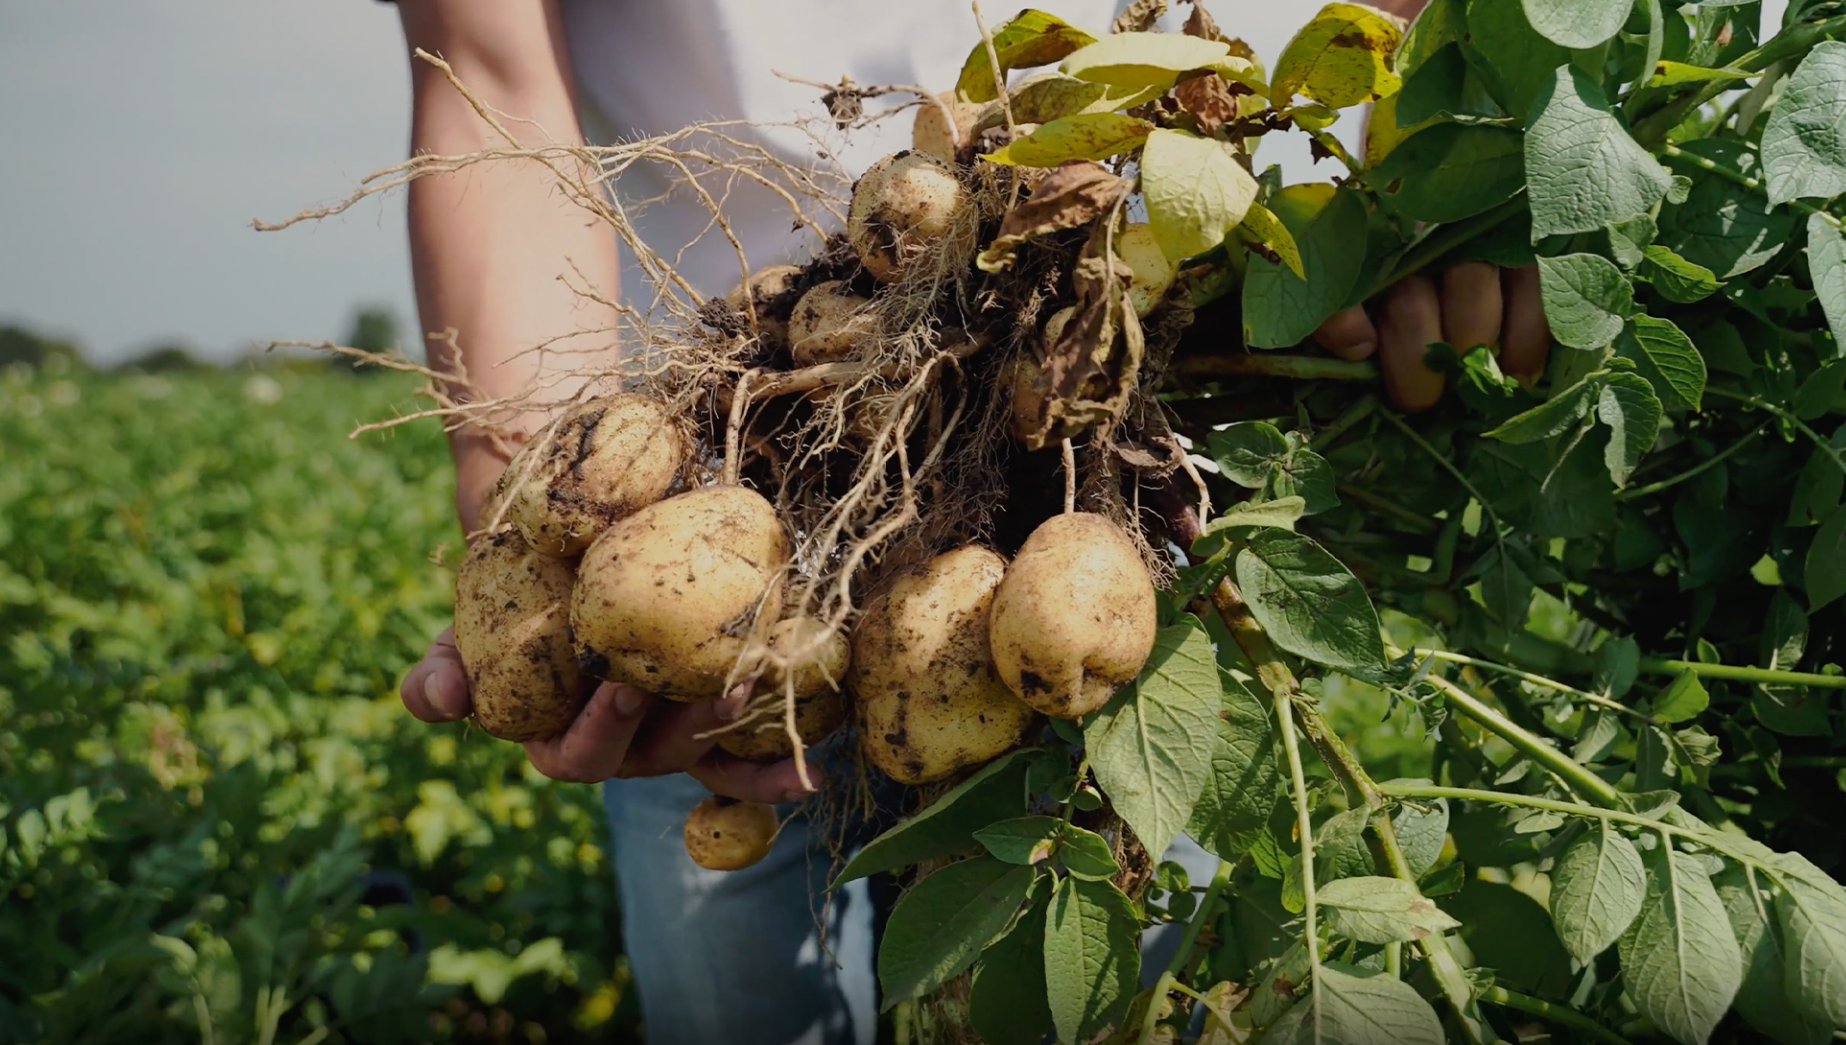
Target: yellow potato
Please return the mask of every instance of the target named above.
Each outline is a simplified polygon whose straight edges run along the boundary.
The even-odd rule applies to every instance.
[[[802,272],[800,266],[781,264],[766,267],[751,273],[746,283],[735,288],[724,297],[725,302],[743,316],[747,328],[750,309],[749,303],[753,303],[761,336],[764,342],[773,346],[785,345],[788,339],[788,313],[792,303],[788,300]]]
[[[493,503],[506,503],[506,518],[535,550],[560,557],[579,556],[600,533],[616,520],[660,499],[676,478],[687,448],[681,433],[661,403],[643,395],[622,393],[575,406],[562,422],[522,450],[503,473],[492,495]]]
[[[1144,224],[1130,224],[1114,241],[1115,252],[1133,271],[1127,294],[1131,305],[1138,316],[1146,316],[1163,302],[1177,275],[1176,266],[1166,256],[1153,236],[1151,226]]]
[[[684,844],[691,859],[699,866],[710,870],[733,871],[748,867],[762,860],[771,850],[780,827],[774,807],[765,804],[746,802],[714,795],[705,799],[688,815],[683,831]]]
[[[476,540],[458,570],[453,632],[471,687],[475,722],[492,736],[515,741],[544,739],[563,731],[575,717],[586,695],[570,636],[568,618],[574,573],[570,562],[535,553],[515,531],[505,531]]]
[[[880,159],[855,183],[849,212],[848,239],[866,269],[881,282],[892,281],[910,261],[923,254],[948,234],[969,196],[952,168],[925,153],[907,150]]]
[[[868,606],[853,635],[849,686],[859,705],[861,745],[868,759],[897,781],[912,785],[945,778],[963,768],[978,765],[1019,744],[1036,717],[996,676],[987,646],[988,613],[1006,567],[1000,555],[978,546],[966,546],[936,557],[919,570],[900,576]]]
[[[959,101],[952,90],[938,95],[936,100],[925,100],[918,106],[913,125],[912,148],[953,165],[960,149],[969,143],[971,134],[985,107],[979,104]]]
[[[1070,512],[1045,521],[1027,538],[995,595],[989,631],[992,654],[999,675],[1024,703],[1055,718],[1078,718],[1106,704],[1118,686],[1136,677],[1152,649],[1157,623],[1156,598],[1151,576],[1133,544],[1115,523],[1100,515]]]
[[[845,721],[845,708],[841,691],[850,651],[845,637],[828,629],[822,621],[800,615],[777,623],[768,638],[770,653],[795,658],[786,668],[770,664],[758,685],[758,690],[778,700],[786,698],[792,686],[795,701],[796,727],[805,748],[834,733]],[[794,749],[787,734],[784,716],[761,719],[719,736],[716,746],[733,755],[755,761],[770,762],[792,757]]]
[[[805,366],[853,358],[872,346],[878,330],[876,317],[870,308],[870,299],[850,292],[842,281],[829,281],[815,285],[799,299],[789,320],[788,331],[791,354],[796,365]]]
[[[727,675],[744,649],[745,638],[756,613],[779,613],[780,572],[790,555],[789,539],[772,506],[759,494],[740,486],[714,486],[687,492],[649,506],[611,526],[584,554],[571,604],[570,621],[583,662],[593,674],[677,699],[702,700],[721,697]]]

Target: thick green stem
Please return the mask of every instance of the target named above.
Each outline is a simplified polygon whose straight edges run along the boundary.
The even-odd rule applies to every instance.
[[[1667,143],[1661,147],[1661,154],[1673,159],[1684,162],[1766,196],[1768,190],[1762,181],[1704,156],[1688,152],[1673,144]],[[1836,227],[1841,225],[1840,220],[1819,207],[1800,199],[1794,199],[1787,202],[1795,209],[1810,214],[1819,214]]]
[[[1717,387],[1707,387],[1706,394],[1741,402],[1748,406],[1763,410],[1785,421],[1800,431],[1843,472],[1846,472],[1846,457],[1826,439],[1791,412],[1750,394]]]
[[[1804,54],[1818,43],[1846,33],[1846,15],[1819,22],[1791,26],[1762,45],[1738,58],[1732,65],[1753,73],[1760,72],[1779,61]],[[1632,134],[1636,141],[1650,149],[1665,141],[1666,135],[1690,113],[1733,86],[1728,80],[1705,84],[1680,96],[1657,111],[1636,122]]]
[[[1846,689],[1846,676],[1825,675],[1746,666],[1713,664],[1656,658],[1642,658],[1639,669],[1652,674],[1673,675],[1690,672],[1702,678],[1707,678],[1777,685],[1808,686],[1819,688]]]
[[[1618,502],[1632,500],[1658,493],[1696,477],[1736,453],[1763,432],[1767,425],[1766,421],[1722,451],[1708,458],[1691,468],[1671,477],[1639,487],[1633,487],[1617,492],[1613,497]]]
[[[1542,738],[1524,729],[1459,686],[1439,676],[1431,675],[1428,680],[1442,691],[1450,707],[1494,733],[1561,779],[1574,791],[1606,808],[1616,808],[1619,804],[1619,793],[1616,788]]]
[[[1420,647],[1409,651],[1414,655],[1477,668],[1507,675],[1540,687],[1567,694],[1587,703],[1620,713],[1642,718],[1648,717],[1636,710],[1597,694],[1581,690],[1558,681],[1511,666],[1448,651]],[[1403,655],[1393,649],[1393,656]]]
[[[1137,1045],[1146,1045],[1151,1039],[1160,1017],[1161,1003],[1174,984],[1174,975],[1171,971],[1162,973],[1149,993],[1145,1011],[1140,1028],[1134,1040]]]
[[[1191,954],[1205,924],[1210,920],[1213,907],[1228,885],[1235,867],[1234,863],[1220,859],[1211,881],[1197,909],[1187,925],[1179,945],[1168,965],[1166,972],[1170,978],[1179,976],[1189,964]]]
[[[1483,993],[1482,1000],[1528,1013],[1580,1032],[1584,1035],[1609,1045],[1631,1045],[1626,1039],[1574,1010],[1540,999],[1521,994],[1497,985]]]
[[[1308,380],[1321,379],[1356,381],[1373,381],[1379,376],[1376,365],[1369,361],[1351,361],[1328,357],[1260,352],[1233,352],[1220,355],[1185,355],[1175,362],[1175,373],[1184,376],[1198,378],[1238,376],[1266,376]]]
[[[1309,959],[1310,983],[1310,1010],[1313,1026],[1319,1027],[1321,1019],[1320,968],[1320,944],[1318,931],[1317,885],[1315,879],[1313,833],[1306,781],[1294,728],[1292,698],[1280,698],[1273,702],[1279,738],[1287,760],[1301,850],[1301,875],[1303,894],[1304,939]]]

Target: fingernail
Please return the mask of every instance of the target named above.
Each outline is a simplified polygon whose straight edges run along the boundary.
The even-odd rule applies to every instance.
[[[465,708],[458,708],[451,696],[440,686],[436,672],[432,672],[425,677],[423,688],[425,698],[431,707],[448,718],[458,718],[465,714]]]
[[[729,722],[738,718],[744,709],[746,701],[733,697],[728,697],[715,701],[713,709],[715,716],[721,721]]]
[[[640,712],[647,700],[647,695],[644,691],[632,686],[621,685],[616,687],[614,698],[614,704],[618,713],[627,716],[631,716]]]

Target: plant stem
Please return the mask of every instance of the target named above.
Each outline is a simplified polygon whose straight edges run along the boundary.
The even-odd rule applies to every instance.
[[[1169,962],[1166,972],[1169,977],[1177,977],[1188,965],[1191,953],[1204,926],[1209,919],[1211,910],[1228,885],[1235,866],[1232,862],[1220,859],[1211,881],[1194,915],[1188,922],[1178,948]]]
[[[1759,47],[1739,57],[1732,65],[1754,73],[1763,71],[1772,64],[1805,52],[1818,43],[1846,31],[1846,15],[1819,22],[1789,27]],[[1729,81],[1717,81],[1693,90],[1635,123],[1632,135],[1637,142],[1650,149],[1664,141],[1668,132],[1691,112],[1730,88]]]
[[[1656,658],[1642,658],[1639,670],[1654,674],[1679,674],[1689,671],[1702,678],[1708,678],[1769,684],[1812,686],[1817,688],[1846,689],[1846,676],[1838,676],[1776,670],[1766,668],[1693,662]]]
[[[1310,448],[1317,451],[1323,450],[1339,438],[1353,426],[1362,420],[1376,408],[1378,401],[1374,394],[1368,393],[1356,400],[1330,422],[1315,433],[1309,444]]]
[[[1639,711],[1597,694],[1575,688],[1552,679],[1514,667],[1448,651],[1419,647],[1408,651],[1414,655],[1501,673],[1538,686],[1567,694],[1593,705],[1644,719],[1649,717]]]
[[[1157,980],[1150,992],[1140,1028],[1133,1041],[1138,1045],[1147,1045],[1159,1021],[1161,1003],[1174,985],[1174,977],[1172,972],[1163,972]]]
[[[1626,1039],[1574,1010],[1540,999],[1517,993],[1495,984],[1482,994],[1482,1000],[1532,1014],[1580,1032],[1584,1035],[1609,1045],[1631,1045]]]
[[[1298,379],[1323,379],[1357,381],[1370,381],[1378,378],[1377,366],[1369,361],[1350,361],[1327,357],[1259,352],[1234,352],[1220,355],[1186,355],[1175,362],[1175,373],[1191,377],[1268,376]]]
[[[1793,413],[1749,394],[1718,387],[1707,387],[1706,394],[1737,401],[1772,414],[1795,427],[1810,439],[1842,472],[1846,472],[1846,458],[1825,439]]]
[[[1673,143],[1667,143],[1660,148],[1662,155],[1684,162],[1726,179],[1760,194],[1767,195],[1767,190],[1762,181],[1703,156],[1688,152]],[[1795,209],[1810,214],[1819,214],[1836,227],[1840,227],[1841,221],[1821,208],[1797,198],[1787,202]]]
[[[1561,779],[1574,791],[1607,808],[1618,808],[1620,795],[1616,788],[1542,738],[1524,729],[1456,684],[1439,676],[1431,675],[1428,680],[1442,691],[1448,704],[1470,719],[1493,732]]]
[[[1618,503],[1654,494],[1694,478],[1723,461],[1741,449],[1765,430],[1769,422],[1764,422],[1728,447],[1694,466],[1674,476],[1642,486],[1619,491],[1613,497]]]
[[[1292,697],[1280,697],[1273,702],[1279,735],[1288,765],[1301,848],[1301,872],[1303,895],[1304,938],[1309,960],[1310,984],[1310,1010],[1313,1026],[1319,1028],[1322,1015],[1320,988],[1320,943],[1318,935],[1317,885],[1315,881],[1312,827],[1305,777],[1294,728]]]

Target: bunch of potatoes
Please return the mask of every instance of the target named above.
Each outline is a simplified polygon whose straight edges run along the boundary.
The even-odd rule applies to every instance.
[[[883,583],[847,638],[811,617],[783,614],[782,585],[792,552],[789,533],[765,497],[741,485],[706,485],[670,495],[696,447],[661,403],[626,392],[577,405],[512,460],[491,497],[509,526],[474,542],[458,572],[454,634],[472,686],[475,722],[495,737],[522,742],[556,736],[575,719],[593,678],[624,683],[682,702],[719,699],[739,674],[772,692],[794,695],[796,728],[805,747],[820,742],[847,722],[849,694],[863,754],[890,777],[910,785],[938,781],[993,758],[1026,740],[1041,714],[1075,720],[1095,710],[1138,674],[1153,645],[1156,613],[1153,582],[1133,543],[1111,520],[1084,512],[1058,515],[1035,529],[1012,562],[976,544],[957,548]],[[892,280],[948,231],[967,195],[952,167],[918,151],[881,160],[855,187],[848,237],[865,268],[882,283]],[[807,291],[787,316],[759,315],[766,337],[785,337],[797,366],[854,358],[876,334],[867,299],[825,282]],[[772,807],[713,797],[694,810],[684,827],[687,850],[701,866],[726,870],[749,866],[766,855],[780,827]],[[775,762],[794,753],[785,725],[778,720],[720,735],[717,746],[736,757]],[[733,298],[783,295],[798,271],[780,266],[757,274]],[[770,652],[761,671],[735,672],[755,633]]]

